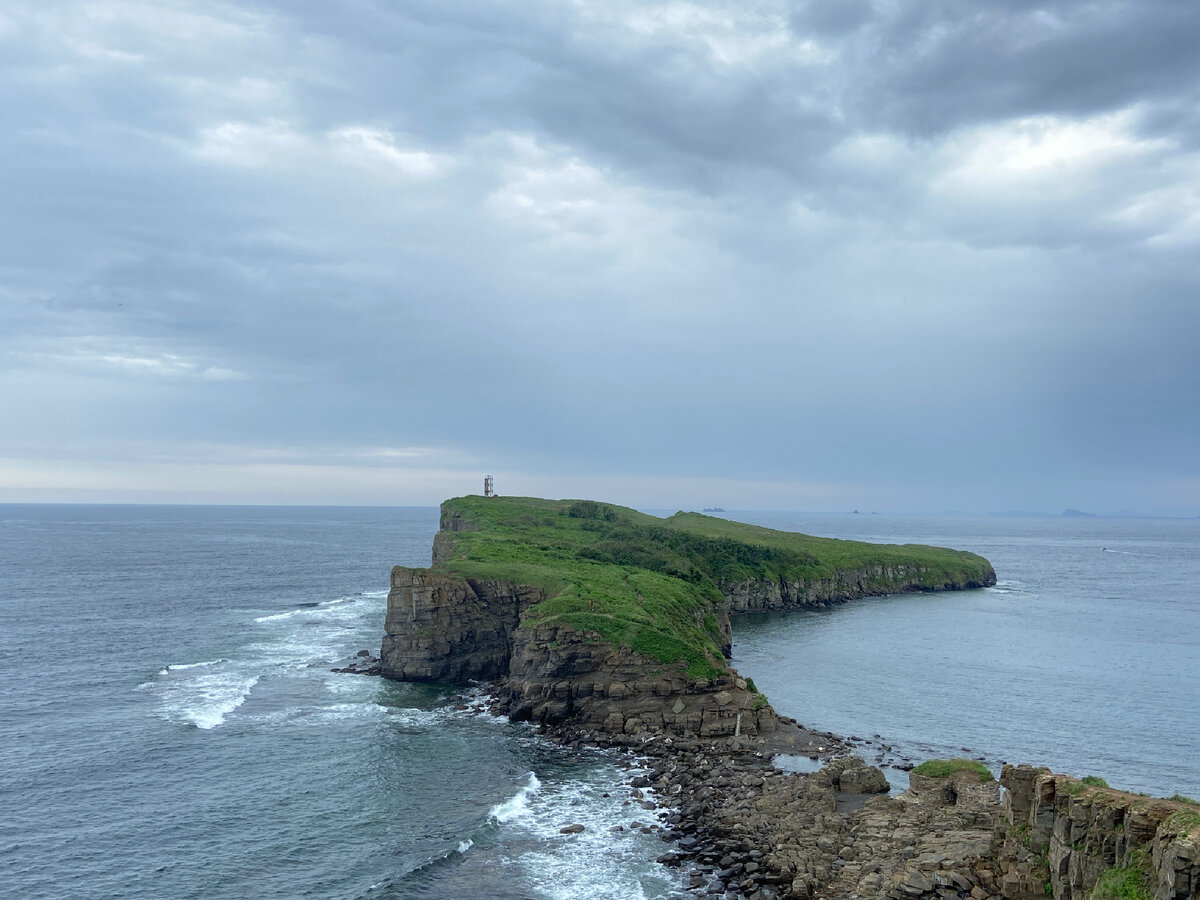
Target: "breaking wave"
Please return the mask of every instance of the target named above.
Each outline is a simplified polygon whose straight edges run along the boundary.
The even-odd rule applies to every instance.
[[[327,666],[378,640],[381,601],[388,592],[375,590],[315,604],[303,604],[297,609],[254,617],[246,623],[247,638],[237,653],[217,659],[169,664],[138,688],[157,697],[156,714],[166,720],[206,730],[223,726],[236,712],[254,722],[287,720],[317,713],[325,719],[362,717],[366,706],[346,702],[342,690],[330,689],[329,703],[319,708],[295,705],[285,679],[331,676]],[[243,707],[261,692],[263,701],[254,711]]]

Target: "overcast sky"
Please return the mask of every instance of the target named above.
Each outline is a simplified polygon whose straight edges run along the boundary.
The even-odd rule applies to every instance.
[[[427,504],[478,490],[489,472],[501,493],[595,497],[642,507],[894,511],[1093,510],[1196,516],[1200,499],[1200,4],[1190,0],[1006,0],[725,0],[663,3],[616,0],[374,0],[287,2],[9,0],[0,7],[0,501],[72,501]]]

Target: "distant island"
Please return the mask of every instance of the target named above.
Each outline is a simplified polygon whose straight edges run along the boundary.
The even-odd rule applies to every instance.
[[[708,507],[703,509],[703,513],[722,513],[726,511],[721,507]]]

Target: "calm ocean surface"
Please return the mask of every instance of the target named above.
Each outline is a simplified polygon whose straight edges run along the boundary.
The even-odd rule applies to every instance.
[[[679,875],[652,862],[665,845],[628,827],[653,815],[627,802],[617,758],[601,753],[567,755],[522,727],[451,706],[450,691],[328,672],[331,665],[362,648],[378,649],[390,566],[428,564],[436,509],[47,506],[0,505],[0,881],[8,895],[25,898],[214,898],[665,897],[680,887]],[[762,513],[730,516],[790,530],[869,540],[942,544],[981,552],[995,563],[1001,584],[983,592],[873,599],[829,611],[735,620],[734,662],[785,712],[814,727],[883,738],[907,755],[971,754],[1105,776],[1115,787],[1200,796],[1200,521],[850,517]],[[583,835],[561,835],[560,827],[585,823]]]
[[[764,512],[739,517],[769,527],[872,542],[932,544],[973,551],[989,558],[998,573],[996,588],[962,593],[897,596],[860,601],[826,611],[746,617],[734,622],[734,665],[770,697],[776,708],[802,721],[844,735],[879,735],[898,751],[919,760],[933,756],[984,756],[990,764],[1026,762],[1077,775],[1096,774],[1122,789],[1168,796],[1177,792],[1200,799],[1200,520],[1057,518],[1035,519],[800,515]],[[890,782],[907,781],[903,774],[888,772]]]

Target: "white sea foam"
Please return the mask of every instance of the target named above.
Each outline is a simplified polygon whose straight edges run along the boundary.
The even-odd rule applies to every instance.
[[[318,661],[335,661],[360,648],[361,642],[378,640],[379,593],[373,592],[338,599],[321,605],[258,618],[253,621],[261,627],[261,639],[248,645],[246,649],[258,657],[281,668],[302,668]]]
[[[530,849],[520,853],[516,860],[543,897],[560,898],[586,897],[620,899],[662,895],[683,887],[680,874],[651,861],[661,849],[657,838],[632,827],[634,821],[647,826],[658,823],[657,812],[633,804],[625,805],[629,789],[618,784],[630,775],[613,767],[604,767],[590,776],[539,786],[536,804],[520,794],[492,810],[492,818],[528,834]],[[583,832],[563,834],[561,828],[574,823],[585,826]],[[653,799],[652,791],[642,790],[645,799]],[[497,812],[514,813],[504,821]]]
[[[172,671],[178,671],[211,666],[219,665],[230,661],[224,658],[220,659],[182,664],[171,664],[164,669],[158,674],[166,674]]]
[[[194,674],[178,674],[199,668],[199,664],[167,667],[156,680],[142,685],[142,689],[159,695],[159,712],[166,719],[208,730],[221,725],[229,714],[242,705],[259,679],[258,675],[240,669],[227,660],[215,670]],[[219,664],[207,663],[206,669]]]
[[[168,665],[140,689],[159,696],[157,714],[168,720],[210,730],[221,725],[248,700],[261,696],[263,701],[255,711],[245,715],[246,721],[263,723],[295,720],[316,712],[321,717],[343,718],[379,714],[373,703],[345,703],[346,692],[340,692],[335,704],[318,699],[312,706],[297,707],[276,678],[328,678],[327,665],[356,651],[366,640],[376,640],[380,600],[387,592],[372,592],[337,598],[317,605],[259,617],[248,623],[248,640],[226,658]],[[262,678],[270,678],[271,690],[252,693]]]
[[[1005,594],[1010,593],[1027,593],[1022,582],[1013,580],[998,580],[996,584],[992,587],[987,589],[993,592]]]
[[[457,850],[459,854],[465,854],[474,844],[473,840],[467,839],[459,842],[457,846]]]
[[[372,702],[357,703],[337,703],[324,706],[302,705],[291,705],[281,708],[263,708],[257,704],[253,709],[238,711],[239,723],[266,726],[276,726],[280,725],[326,727],[332,723],[378,719],[384,710]]]
[[[373,681],[363,678],[356,678],[338,677],[338,673],[330,673],[324,681],[324,690],[329,694],[336,697],[370,697],[375,695],[375,685]]]
[[[530,810],[529,802],[540,790],[541,784],[535,773],[531,771],[528,775],[528,781],[514,796],[503,802],[494,806],[489,812],[489,817],[500,824],[505,824],[527,815]]]
[[[372,719],[377,718],[383,710],[379,705],[372,703],[339,703],[321,707],[313,711],[314,716],[322,723],[333,721]]]
[[[422,729],[434,728],[449,723],[461,723],[466,721],[487,726],[508,727],[512,725],[506,717],[494,715],[481,705],[468,705],[466,709],[455,708],[464,704],[434,706],[427,709],[388,706],[380,704],[377,708],[383,711],[391,722],[401,726]],[[352,683],[362,689],[371,687],[376,682],[356,677]],[[344,682],[350,679],[341,676]]]
[[[353,604],[361,604],[365,601],[376,601],[387,596],[387,591],[373,591],[342,597],[312,605],[304,605],[298,608],[282,612],[256,617],[253,621],[257,623],[264,623],[298,618],[302,619],[307,618],[318,619],[342,616],[345,611],[341,608]]]
[[[262,623],[287,619],[310,612],[308,609],[298,609],[290,611],[276,614],[261,616],[254,619],[255,623]]]
[[[376,705],[376,708],[382,710],[386,715],[391,723],[406,727],[415,728],[423,730],[435,726],[446,717],[444,709],[440,708],[425,710],[414,708],[399,708]]]

